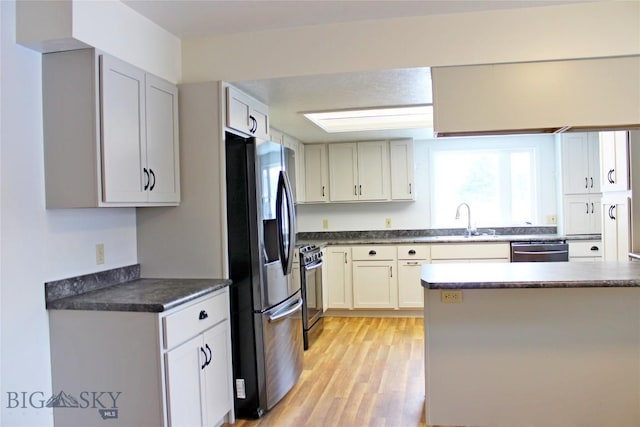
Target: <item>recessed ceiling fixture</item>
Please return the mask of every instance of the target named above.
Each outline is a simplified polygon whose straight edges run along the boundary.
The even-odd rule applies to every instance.
[[[372,108],[353,110],[346,110],[327,112],[303,113],[305,117],[327,132],[331,133],[378,130],[422,128],[433,128],[433,105],[418,105],[398,107]]]

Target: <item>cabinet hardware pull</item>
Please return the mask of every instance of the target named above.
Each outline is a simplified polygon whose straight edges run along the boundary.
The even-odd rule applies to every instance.
[[[613,215],[613,211],[616,207],[615,205],[611,205],[609,208],[609,215],[610,219],[615,220],[616,218],[614,214]]]
[[[585,177],[585,189],[589,188],[588,187],[588,179],[589,178]]]
[[[357,196],[357,187],[358,186],[354,185],[354,195]]]
[[[209,353],[208,359],[205,366],[207,366],[211,363],[212,359],[212,351],[209,345],[207,344],[205,344],[205,347]]]
[[[344,252],[344,263],[346,264],[348,263],[347,256],[347,252]]]
[[[411,255],[415,255],[416,253],[416,251],[412,249],[408,251],[408,254]]]
[[[376,251],[375,250],[371,250],[367,253],[370,255],[376,255]]]
[[[416,266],[421,264],[417,261],[409,261],[408,260],[407,265]]]
[[[589,214],[589,204],[587,203],[585,203],[586,207],[586,214]]]
[[[249,131],[251,132],[249,133],[255,133],[257,129],[257,120],[251,115],[250,114],[249,118],[251,122]]]
[[[599,247],[597,246],[592,246],[590,249],[590,251],[599,251]]]
[[[207,358],[207,354],[202,346],[201,348],[200,346],[200,351],[203,353],[205,360],[203,364],[201,366],[201,370],[202,370],[206,367],[208,363]]]
[[[325,186],[322,186],[322,197],[325,197]]]
[[[409,183],[409,194],[412,194],[412,185],[413,184]]]
[[[594,204],[592,201],[591,206],[591,213],[594,214]]]
[[[607,175],[608,182],[611,184],[614,184],[615,182],[613,178],[612,177],[613,172],[614,174],[614,169],[610,169]]]
[[[199,314],[199,320],[203,320],[208,318],[208,314],[205,310],[201,310]]]
[[[394,267],[390,266],[390,277],[393,278],[393,268]]]
[[[156,178],[155,174],[152,169],[149,169],[149,172],[152,178],[153,178],[153,182],[150,186],[149,191],[152,191],[154,188],[156,184]]]
[[[359,185],[359,195],[362,195],[362,185]]]
[[[146,180],[144,186],[144,190],[146,191],[149,187],[150,178],[149,180],[149,174],[146,168],[143,168],[143,171],[145,175]]]
[[[594,184],[593,177],[590,178],[591,184],[591,188],[595,187],[594,186]]]

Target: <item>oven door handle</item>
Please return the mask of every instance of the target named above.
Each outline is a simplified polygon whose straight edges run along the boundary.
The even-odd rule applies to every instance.
[[[304,266],[305,271],[310,271],[319,268],[323,265],[323,261],[320,261],[310,264]]]
[[[544,254],[565,254],[569,252],[566,250],[547,250],[545,251],[513,251],[514,254],[522,255],[535,254],[533,255]]]
[[[271,322],[276,321],[283,318],[288,316],[293,313],[297,311],[302,307],[303,303],[303,299],[301,298],[300,298],[297,303],[296,303],[289,308],[285,310],[279,311],[269,317],[269,321]]]

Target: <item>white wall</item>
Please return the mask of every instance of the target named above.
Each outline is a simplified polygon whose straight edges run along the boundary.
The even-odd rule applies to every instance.
[[[275,30],[190,40],[183,42],[183,78],[185,82],[215,80],[237,81],[290,76],[426,66],[460,65],[619,56],[640,54],[640,2],[635,1],[600,2],[476,13],[411,17],[388,20],[376,20]]]
[[[412,202],[333,203],[317,204],[299,204],[297,210],[297,226],[299,232],[332,231],[385,230],[385,218],[392,218],[392,229],[419,229],[432,228],[431,219],[431,210],[439,208],[430,204],[430,174],[429,157],[431,148],[444,145],[473,148],[476,138],[452,138],[445,139],[414,141],[415,178],[416,200]],[[514,146],[523,145],[537,147],[538,153],[542,158],[542,170],[538,177],[537,185],[542,201],[538,208],[538,215],[542,223],[548,214],[556,214],[556,157],[554,137],[550,135],[528,135],[526,136],[492,137],[482,137],[483,142],[498,144],[509,140]],[[485,224],[477,223],[478,227],[493,227],[506,226],[506,224]],[[329,221],[329,228],[325,230],[322,226],[323,218]],[[466,227],[466,223],[461,220],[459,228]],[[451,210],[452,218],[455,214],[455,206]]]
[[[0,64],[0,233],[0,359],[1,363],[0,426],[53,426],[50,409],[8,408],[7,392],[43,392],[46,400],[52,391],[51,386],[48,321],[44,298],[44,282],[136,263],[136,209],[46,210],[44,206],[44,187],[41,82],[41,54],[15,44],[15,1],[3,0],[0,4],[1,33]],[[100,242],[105,244],[105,265],[95,265],[95,245]]]

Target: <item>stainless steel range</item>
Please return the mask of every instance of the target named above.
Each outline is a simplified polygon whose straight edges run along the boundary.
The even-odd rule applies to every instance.
[[[322,278],[322,268],[323,264],[321,248],[316,245],[307,245],[300,248],[300,264],[301,284],[303,303],[302,309],[304,350],[308,350],[312,342],[316,339],[323,329]]]

